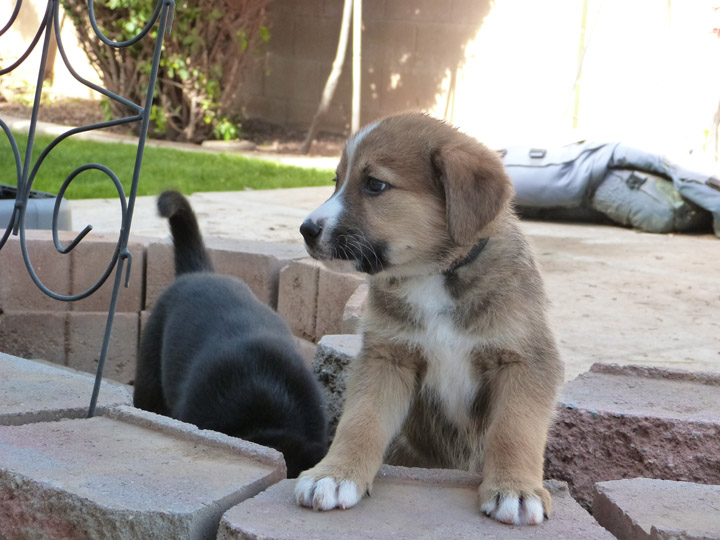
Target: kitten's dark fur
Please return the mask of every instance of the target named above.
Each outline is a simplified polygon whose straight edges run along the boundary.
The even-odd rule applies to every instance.
[[[179,192],[167,191],[158,198],[158,208],[162,216],[169,219],[175,248],[176,281],[160,296],[143,331],[135,381],[134,404],[140,408],[277,449],[284,454],[289,478],[313,466],[325,455],[327,448],[327,422],[322,399],[316,382],[297,351],[292,334],[280,316],[257,299],[246,285],[238,279],[214,274],[195,216],[188,201]]]

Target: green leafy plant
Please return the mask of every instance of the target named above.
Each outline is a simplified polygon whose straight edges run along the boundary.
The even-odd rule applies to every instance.
[[[172,31],[165,39],[151,114],[151,136],[190,142],[199,142],[210,137],[228,140],[238,136],[238,127],[231,122],[233,104],[251,59],[270,38],[265,22],[265,10],[271,0],[177,0]],[[99,74],[106,88],[142,106],[147,87],[157,29],[153,28],[152,37],[127,48],[108,47],[99,40],[90,25],[86,0],[61,0],[64,9],[75,25],[80,43]],[[106,0],[95,4],[95,14],[99,27],[107,37],[116,41],[125,41],[137,35],[151,17],[157,0]],[[124,106],[112,100],[110,106],[113,116],[120,117],[129,113]]]

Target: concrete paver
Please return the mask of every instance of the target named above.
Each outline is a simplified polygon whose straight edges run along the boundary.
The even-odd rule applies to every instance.
[[[112,260],[119,238],[108,234],[90,234],[70,252],[73,261],[71,274],[72,294],[80,294],[93,286],[101,277]],[[124,267],[123,284],[120,289],[116,307],[117,312],[137,312],[142,309],[143,299],[143,276],[145,265],[145,247],[152,239],[133,236],[127,246],[132,258],[129,286],[124,286],[128,266],[127,261]],[[117,268],[116,265],[103,285],[88,297],[70,303],[70,310],[77,312],[108,312],[113,290]]]
[[[18,425],[36,422],[56,421],[65,418],[82,418],[86,416],[94,383],[94,376],[71,369],[11,356],[0,352],[0,425]],[[129,390],[123,385],[104,381],[101,386],[96,413],[101,414],[109,407],[132,404],[132,398]],[[0,468],[4,465],[0,459]]]
[[[343,408],[347,369],[350,363],[359,353],[362,342],[360,335],[326,335],[320,339],[313,362],[313,371],[321,384],[321,388],[327,405],[329,432],[334,435]]]
[[[594,482],[636,477],[646,477],[720,485],[720,379],[719,375],[672,371],[655,368],[596,364],[591,371],[564,385],[562,389],[556,422],[551,429],[546,450],[546,476],[568,481],[572,495],[588,507],[592,502]]]
[[[345,305],[358,288],[366,283],[364,275],[355,272],[341,273],[322,268],[319,275],[318,286],[318,302],[315,336],[319,339],[325,335],[338,334],[342,332]]]
[[[67,341],[66,346],[68,366],[94,375],[98,367],[107,320],[107,312],[74,312],[67,315]],[[122,383],[129,384],[133,382],[135,375],[135,361],[138,344],[139,322],[139,314],[119,312],[115,314],[103,376]]]
[[[32,538],[78,540],[87,538],[163,540],[173,538],[214,539],[222,513],[285,477],[285,467],[281,455],[276,451],[131,408],[121,407],[110,411],[106,416],[85,419],[0,427],[0,537],[9,540]]]
[[[62,366],[66,365],[67,356],[66,345],[67,312],[61,311],[15,311],[10,310],[0,313],[0,352],[28,359],[40,359],[52,362]]]
[[[260,300],[273,307],[277,307],[278,295],[277,285],[280,270],[291,261],[307,257],[305,250],[301,246],[289,244],[272,243],[254,240],[237,240],[207,236],[203,239],[209,251],[216,272],[243,279]],[[147,249],[147,260],[145,309],[151,309],[157,298],[175,279],[173,246],[169,237],[162,240],[151,242]]]
[[[293,495],[295,480],[283,481],[255,497],[238,505],[224,515],[218,535],[219,540],[257,539],[272,540],[334,540],[340,538],[405,540],[451,538],[484,538],[521,540],[556,538],[593,540],[610,539],[614,537],[597,524],[592,517],[573,501],[562,483],[549,481],[546,485],[553,495],[553,513],[551,519],[538,526],[519,527],[502,524],[482,515],[478,508],[477,497],[478,476],[456,471],[426,470],[384,466],[376,479],[371,497],[366,497],[353,509],[318,512],[296,506]]]
[[[720,540],[720,486],[699,484],[642,478],[636,478],[598,483],[595,489],[593,513],[600,524],[611,532],[620,540],[667,540],[671,539],[696,540]]]
[[[304,260],[290,263],[279,272],[279,290],[277,310],[288,324],[294,335],[313,342],[318,341],[315,333],[317,318],[318,287],[320,264],[312,260]]]
[[[11,235],[0,252],[0,311],[16,310],[37,311],[65,311],[69,309],[69,303],[56,300],[42,292],[33,281],[28,271],[23,257],[19,238]],[[39,280],[54,293],[65,295],[71,295],[71,256],[60,254],[56,249],[52,241],[51,231],[28,231],[26,237],[26,246],[30,262]]]

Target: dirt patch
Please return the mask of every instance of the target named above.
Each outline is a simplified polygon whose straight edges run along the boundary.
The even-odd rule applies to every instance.
[[[257,144],[257,150],[265,152],[273,152],[281,154],[300,154],[299,149],[306,135],[306,131],[279,126],[261,119],[255,118],[242,121],[242,134],[244,138]],[[332,157],[341,155],[347,136],[328,133],[320,133],[312,145],[308,155],[315,156]]]
[[[243,138],[256,144],[258,151],[270,154],[300,154],[299,150],[305,136],[305,131],[284,127],[255,117],[241,121]],[[106,121],[105,113],[99,101],[75,99],[41,104],[38,115],[39,121],[71,126],[83,126]],[[309,156],[331,157],[340,155],[346,139],[345,136],[321,132],[310,149]],[[0,117],[7,116],[30,119],[32,108],[19,102],[0,102]],[[128,126],[117,126],[106,130],[121,134],[131,134]]]
[[[78,99],[60,101],[52,103],[42,103],[39,109],[38,116],[39,121],[71,126],[82,126],[107,121],[99,101]],[[30,119],[32,111],[31,106],[15,101],[0,102],[0,116],[9,116],[26,119]],[[120,133],[128,133],[128,127],[113,127],[113,131]]]

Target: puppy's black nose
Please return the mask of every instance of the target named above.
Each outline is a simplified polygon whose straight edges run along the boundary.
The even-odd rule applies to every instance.
[[[313,221],[308,219],[301,224],[300,231],[308,245],[313,245],[318,239],[322,231],[322,226]]]

